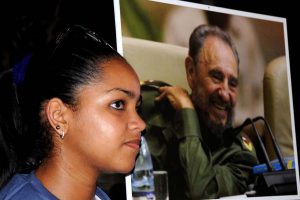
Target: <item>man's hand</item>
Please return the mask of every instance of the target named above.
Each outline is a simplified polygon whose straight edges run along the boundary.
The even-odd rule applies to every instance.
[[[165,98],[167,98],[175,110],[179,110],[185,108],[190,108],[194,109],[194,107],[190,98],[187,91],[184,89],[178,86],[173,86],[175,87],[169,86],[162,86],[164,87],[160,87],[159,90],[161,92],[160,96],[156,97],[155,101],[160,101]]]

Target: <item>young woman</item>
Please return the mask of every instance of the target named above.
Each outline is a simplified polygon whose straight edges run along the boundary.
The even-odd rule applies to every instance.
[[[132,67],[108,44],[93,32],[79,25],[75,25],[61,34],[54,46],[49,47],[2,75],[0,85],[1,98],[0,113],[0,128],[1,184],[0,199],[76,199],[85,200],[98,199],[105,200],[110,198],[96,185],[97,178],[104,172],[128,173],[133,169],[139,149],[141,133],[146,126],[136,111],[141,104],[139,79]]]

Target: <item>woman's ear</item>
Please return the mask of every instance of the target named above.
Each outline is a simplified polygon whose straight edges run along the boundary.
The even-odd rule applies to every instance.
[[[193,89],[194,84],[195,68],[194,62],[191,56],[187,56],[185,60],[185,65],[187,80],[190,88]]]
[[[66,116],[68,111],[68,107],[58,98],[53,98],[49,100],[46,105],[45,108],[46,115],[49,122],[53,129],[59,134],[61,138],[63,138],[68,128],[67,118]]]

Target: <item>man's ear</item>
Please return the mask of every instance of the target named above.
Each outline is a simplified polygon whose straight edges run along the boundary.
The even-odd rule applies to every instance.
[[[191,56],[187,56],[185,60],[185,64],[186,72],[187,80],[190,88],[192,89],[194,85],[195,68],[194,62]]]
[[[65,134],[67,131],[68,127],[67,118],[66,116],[68,111],[68,107],[58,98],[51,98],[47,103],[45,107],[45,110],[47,118],[50,124],[53,128],[55,130],[60,134],[61,134],[62,130]]]

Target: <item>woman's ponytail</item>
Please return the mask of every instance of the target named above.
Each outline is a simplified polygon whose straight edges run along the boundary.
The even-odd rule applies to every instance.
[[[12,74],[12,70],[4,71],[0,76],[0,137],[0,188],[5,184],[10,177],[14,174],[17,169],[19,163],[18,158],[18,154],[17,152],[19,147],[17,146],[20,140],[18,139],[21,124],[20,109],[18,104],[17,89],[13,82]]]

